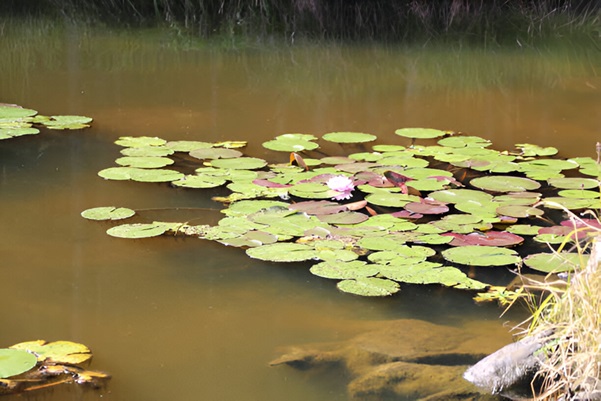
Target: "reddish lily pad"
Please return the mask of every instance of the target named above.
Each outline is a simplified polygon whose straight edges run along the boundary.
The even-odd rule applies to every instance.
[[[440,235],[453,237],[453,240],[449,244],[452,246],[467,246],[474,245],[497,246],[511,246],[521,244],[525,239],[509,232],[492,231],[488,231],[483,233],[480,232],[476,232],[468,234],[446,233]]]

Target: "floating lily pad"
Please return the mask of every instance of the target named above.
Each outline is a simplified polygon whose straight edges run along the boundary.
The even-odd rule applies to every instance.
[[[576,210],[592,208],[598,208],[600,201],[597,199],[568,198],[565,197],[549,197],[542,200],[544,206],[553,209],[560,209],[565,208],[569,210]]]
[[[189,152],[190,156],[201,160],[208,159],[227,159],[238,158],[242,156],[241,152],[233,149],[219,148],[198,148]]]
[[[36,365],[37,361],[36,356],[24,350],[3,348],[4,349],[0,349],[0,379],[2,379],[18,375],[30,370]],[[2,107],[0,107],[0,113],[2,113]]]
[[[130,174],[133,168],[127,167],[112,167],[110,168],[104,169],[98,172],[99,176],[105,179],[112,180],[130,180],[131,178]]]
[[[247,255],[253,258],[266,261],[279,262],[296,262],[308,260],[315,258],[315,252],[314,248],[307,245],[294,243],[276,243],[253,248],[251,248],[246,251]]]
[[[363,133],[355,132],[332,132],[323,135],[322,139],[332,142],[339,143],[361,143],[370,142],[376,140],[377,138],[375,135]]]
[[[601,195],[598,191],[585,190],[575,189],[570,190],[564,190],[557,192],[560,197],[572,198],[589,199],[600,199]]]
[[[422,202],[414,202],[406,204],[404,207],[407,210],[414,213],[429,215],[443,214],[449,211],[448,207],[445,203],[434,201],[425,200]]]
[[[89,124],[92,120],[92,118],[83,116],[69,115],[60,115],[56,116],[51,116],[50,119],[40,122],[44,125],[49,129],[59,130],[72,129],[79,129],[86,128],[90,126]]]
[[[453,148],[474,147],[478,147],[483,148],[491,145],[493,143],[491,141],[475,136],[450,136],[452,137],[445,138],[438,141],[439,145]]]
[[[218,187],[226,183],[226,179],[222,177],[213,176],[209,175],[187,175],[178,180],[172,181],[172,184],[179,187],[190,188],[213,188]]]
[[[241,170],[251,170],[263,168],[267,165],[266,161],[262,159],[250,157],[237,157],[239,158],[218,159],[211,162],[211,166],[221,168]]]
[[[354,260],[354,261],[343,262],[339,261],[326,261],[313,265],[310,269],[311,273],[317,276],[330,279],[349,279],[365,277],[370,277],[376,275],[379,271],[378,267],[372,264],[367,264],[366,262]]]
[[[0,105],[0,119],[17,119],[34,116],[38,113],[36,110],[24,108],[16,105]]]
[[[166,157],[146,156],[137,156],[131,157],[127,156],[116,159],[116,163],[122,166],[132,167],[137,168],[148,168],[148,169],[165,167],[174,163],[172,159]]]
[[[466,289],[483,289],[489,286],[487,284],[471,279],[458,269],[450,266],[442,266],[439,264],[425,262],[412,265],[397,267],[399,266],[392,266],[382,267],[380,273],[383,276],[393,280],[413,284],[439,284],[451,287]]]
[[[451,262],[465,265],[484,266],[499,266],[516,264],[521,260],[516,251],[505,248],[486,246],[477,246],[468,246],[452,248],[442,251],[442,256],[447,260]]]
[[[147,136],[135,137],[126,136],[124,137],[120,137],[115,143],[118,145],[125,147],[136,147],[157,146],[165,145],[167,141],[161,138],[155,137],[145,137]]]
[[[107,230],[107,234],[108,234],[114,237],[123,238],[134,239],[147,238],[159,236],[180,224],[176,223],[171,223],[155,222],[153,223],[145,223],[127,224],[113,227]]]
[[[165,147],[171,149],[175,152],[185,152],[187,153],[197,149],[201,149],[212,148],[214,145],[211,143],[199,141],[170,141],[165,144]]]
[[[496,175],[494,176],[487,176],[475,178],[470,181],[471,185],[481,189],[496,192],[514,192],[534,190],[538,189],[541,185],[537,182],[528,178],[509,176]]]
[[[148,169],[130,168],[129,175],[131,180],[141,182],[169,182],[178,180],[184,177],[184,174],[174,170],[164,169]]]
[[[300,152],[306,150],[312,150],[317,149],[320,145],[311,141],[318,139],[315,136],[306,134],[284,134],[277,137],[273,140],[267,141],[262,144],[265,148],[276,151],[293,152]]]
[[[553,147],[541,147],[537,145],[525,143],[521,143],[523,144],[518,144],[514,145],[521,151],[521,156],[525,157],[546,156],[552,156],[558,153],[557,149]]]
[[[367,220],[368,216],[362,213],[347,211],[338,213],[323,215],[319,216],[319,219],[324,222],[331,224],[339,225],[352,224],[356,224]]]
[[[27,351],[32,353],[37,357],[37,361],[55,364],[77,365],[92,359],[91,351],[85,345],[68,341],[61,341],[47,342],[43,340],[35,340],[37,341],[24,342],[10,346],[11,349]]]
[[[160,157],[172,155],[175,151],[172,149],[165,146],[146,146],[142,147],[125,148],[121,150],[121,153],[126,156],[135,157],[144,157],[148,156],[155,157]]]
[[[21,136],[30,135],[34,135],[39,133],[39,130],[35,128],[20,127],[18,128],[0,128],[0,140],[4,139],[8,139]]]
[[[444,137],[447,133],[444,131],[428,128],[404,128],[395,130],[395,134],[403,137],[415,139],[429,139]]]
[[[538,234],[538,231],[542,228],[539,226],[535,226],[527,224],[516,224],[510,226],[506,228],[506,231],[517,235],[526,235],[533,236]]]
[[[505,205],[497,208],[496,210],[499,214],[512,217],[519,218],[523,218],[535,216],[542,216],[544,213],[544,211],[537,208],[528,206],[520,205]]]
[[[373,193],[366,196],[365,200],[372,204],[381,206],[396,207],[402,207],[409,203],[419,201],[419,197],[413,195],[399,194],[383,192],[376,192],[378,193]]]
[[[131,209],[121,207],[121,208],[111,206],[109,207],[99,207],[88,209],[82,212],[81,211],[81,216],[87,219],[94,220],[116,220],[125,219],[135,215],[135,211]]]
[[[572,253],[563,252],[559,253],[542,253],[530,255],[523,259],[524,264],[532,269],[546,273],[556,273],[573,271],[577,267],[585,265],[588,261],[589,255],[581,255],[577,253]]]
[[[399,284],[392,280],[370,277],[366,277],[340,281],[337,285],[338,289],[344,292],[364,296],[389,296],[401,290]]]
[[[594,179],[588,178],[568,177],[570,178],[557,178],[548,180],[549,185],[562,189],[570,189],[574,190],[585,189],[599,188],[600,181]]]
[[[476,201],[481,203],[490,202],[493,198],[493,196],[485,192],[480,191],[476,190],[466,189],[448,189],[450,190],[445,190],[433,192],[428,196],[437,201],[445,203],[458,203],[465,202],[471,200]]]

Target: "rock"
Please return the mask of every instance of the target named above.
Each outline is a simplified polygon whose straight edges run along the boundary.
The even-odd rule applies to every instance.
[[[339,369],[346,371],[350,379],[348,386],[349,395],[356,400],[378,400],[390,396],[414,400],[493,400],[498,398],[489,394],[463,379],[462,375],[468,365],[475,363],[505,343],[511,338],[497,321],[490,325],[485,322],[469,328],[462,328],[439,325],[417,320],[407,320],[376,322],[370,329],[346,341],[303,345],[287,347],[281,356],[272,361],[271,365],[287,365],[300,370]]]

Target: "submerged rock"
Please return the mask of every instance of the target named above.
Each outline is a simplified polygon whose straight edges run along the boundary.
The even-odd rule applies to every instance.
[[[483,323],[473,327],[463,328],[439,325],[417,320],[397,320],[376,323],[374,327],[346,341],[293,346],[285,348],[281,356],[272,361],[271,365],[287,365],[300,370],[339,369],[347,373],[350,378],[348,385],[349,394],[353,400],[380,400],[387,397],[415,400],[493,400],[498,398],[485,392],[461,377],[467,366],[473,364],[512,338],[501,329],[499,323],[489,324]]]

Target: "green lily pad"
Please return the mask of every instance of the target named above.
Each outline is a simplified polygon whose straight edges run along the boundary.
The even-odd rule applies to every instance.
[[[192,157],[203,160],[208,159],[225,159],[240,158],[243,154],[239,151],[233,149],[221,148],[198,148],[189,152],[189,155]]]
[[[404,128],[395,130],[395,134],[403,137],[415,139],[428,139],[439,138],[447,135],[447,132],[435,129],[427,128]]]
[[[2,379],[18,375],[28,371],[36,365],[37,361],[36,356],[24,350],[2,348],[4,349],[0,349],[0,379]],[[2,107],[0,107],[0,113],[2,113]]]
[[[438,145],[454,148],[472,147],[476,147],[483,148],[491,145],[493,143],[491,141],[475,136],[450,136],[452,137],[445,138],[438,141]]]
[[[0,140],[5,139],[10,139],[16,137],[28,135],[34,135],[39,133],[39,130],[35,128],[23,127],[18,128],[0,128]]]
[[[557,149],[553,147],[541,147],[537,145],[525,143],[521,143],[523,144],[518,144],[514,145],[521,151],[521,156],[525,157],[546,156],[552,156],[558,153]]]
[[[381,144],[379,145],[375,145],[372,147],[373,151],[378,152],[395,152],[402,151],[406,149],[405,147],[400,145],[395,145]]]
[[[245,251],[251,258],[275,262],[296,262],[310,260],[315,258],[315,251],[313,247],[307,245],[294,243],[276,243],[248,249]]]
[[[172,185],[180,187],[189,188],[213,188],[218,187],[226,183],[226,179],[222,177],[207,175],[187,175],[178,180],[172,181]]]
[[[573,271],[577,267],[585,265],[588,261],[589,255],[580,255],[576,253],[560,252],[562,253],[542,253],[530,255],[523,259],[525,265],[532,269],[546,273],[556,273]]]
[[[98,172],[99,176],[105,179],[112,180],[130,180],[131,178],[130,174],[133,168],[127,167],[112,167],[110,168],[104,169]]]
[[[365,200],[374,205],[393,207],[402,207],[409,203],[419,201],[419,197],[412,195],[382,192],[381,192],[373,193],[366,196]]]
[[[450,266],[442,266],[439,264],[427,262],[424,262],[406,266],[387,266],[381,268],[380,274],[385,277],[396,281],[414,284],[440,284],[446,286],[464,289],[477,290],[487,288],[487,284],[471,279],[458,269]]]
[[[569,189],[573,190],[586,189],[599,188],[599,181],[594,179],[586,178],[571,177],[567,178],[557,178],[548,180],[549,185],[553,186],[560,189]]]
[[[562,190],[557,193],[561,197],[569,198],[592,199],[600,199],[601,195],[599,191],[584,190],[578,189],[573,189],[569,190]]]
[[[135,215],[135,211],[131,209],[121,207],[121,208],[111,206],[109,207],[98,207],[85,210],[81,212],[81,216],[87,219],[94,220],[116,220],[125,219]]]
[[[107,230],[107,234],[108,234],[114,237],[123,238],[134,239],[147,238],[159,236],[172,229],[173,229],[179,225],[179,223],[174,223],[154,222],[152,223],[145,223],[127,224],[113,227]]]
[[[145,146],[143,147],[139,147],[125,148],[120,151],[120,153],[126,156],[135,157],[162,157],[172,155],[175,151],[165,146]]]
[[[145,137],[147,136],[135,137],[126,136],[124,137],[120,137],[115,143],[118,145],[125,147],[136,147],[159,146],[164,145],[167,141],[161,138],[155,137]]]
[[[368,264],[363,261],[352,260],[354,261],[343,262],[339,261],[326,261],[313,265],[310,269],[311,273],[317,276],[330,279],[351,279],[365,277],[370,277],[376,275],[379,271],[378,267],[372,264]]]
[[[23,108],[19,106],[15,105],[0,105],[0,119],[17,119],[27,117],[35,116],[37,113],[37,111],[32,109]]]
[[[538,234],[538,231],[543,227],[524,224],[516,224],[510,226],[506,228],[506,231],[517,235],[523,235],[534,236]]]
[[[542,200],[544,206],[553,209],[560,209],[565,208],[569,210],[576,210],[594,208],[599,208],[600,204],[599,199],[587,199],[577,198],[555,197],[549,197]]]
[[[341,143],[361,143],[370,142],[376,140],[377,138],[375,135],[363,133],[355,132],[332,132],[323,135],[322,139],[330,142]]]
[[[468,246],[452,248],[445,250],[441,253],[445,260],[455,263],[473,266],[499,266],[517,264],[520,260],[520,258],[516,252],[510,249],[490,246],[481,246],[476,245],[472,246]]]
[[[285,208],[287,209],[289,204],[285,202],[280,201],[266,200],[243,200],[232,203],[227,209],[225,209],[220,212],[232,217],[241,216],[247,216],[255,213],[259,211],[271,208],[276,209]]]
[[[306,134],[283,134],[274,139],[263,143],[262,146],[268,149],[276,151],[293,152],[300,152],[306,150],[312,150],[317,149],[320,145],[311,141],[318,139],[315,136]]]
[[[320,215],[319,218],[322,221],[331,224],[341,225],[350,224],[356,224],[367,220],[368,216],[362,213],[349,211],[339,212],[341,213]]]
[[[116,159],[116,163],[122,166],[138,168],[144,168],[148,169],[165,167],[174,163],[172,159],[166,157],[146,156],[137,156],[131,157],[127,156]]]
[[[170,141],[165,144],[165,147],[171,149],[175,152],[184,152],[188,153],[192,151],[197,149],[208,148],[212,148],[214,145],[211,143],[199,141],[185,141]]]
[[[475,178],[470,181],[470,185],[474,186],[481,189],[496,192],[516,192],[534,190],[538,189],[541,185],[536,181],[521,177],[496,175],[494,176],[487,176]]]
[[[520,205],[505,205],[497,208],[496,211],[500,214],[506,216],[518,218],[523,218],[535,216],[542,216],[544,213],[544,211],[537,208],[528,206]]]
[[[450,189],[430,193],[429,197],[437,201],[445,203],[460,203],[472,200],[480,203],[484,203],[492,201],[493,196],[485,192],[476,190],[468,189]]]
[[[359,278],[340,281],[337,285],[338,289],[344,292],[364,296],[389,296],[401,290],[399,284],[394,281],[380,278],[367,277],[365,278]]]
[[[169,182],[178,180],[184,177],[184,174],[174,170],[164,169],[150,169],[130,168],[129,175],[130,179],[134,181],[141,182]]]
[[[43,340],[37,340],[16,344],[10,347],[11,349],[27,351],[37,355],[37,361],[42,362],[56,364],[78,365],[91,359],[92,355],[90,350],[85,345],[68,341],[61,341],[47,342]]]
[[[49,129],[59,130],[72,129],[79,129],[86,128],[90,126],[89,124],[92,120],[92,118],[83,116],[69,115],[61,115],[57,116],[51,116],[50,119],[40,122],[44,125]]]
[[[266,161],[262,159],[250,157],[239,157],[237,158],[219,159],[211,161],[211,165],[214,167],[229,169],[242,170],[251,170],[263,168],[267,165]]]

